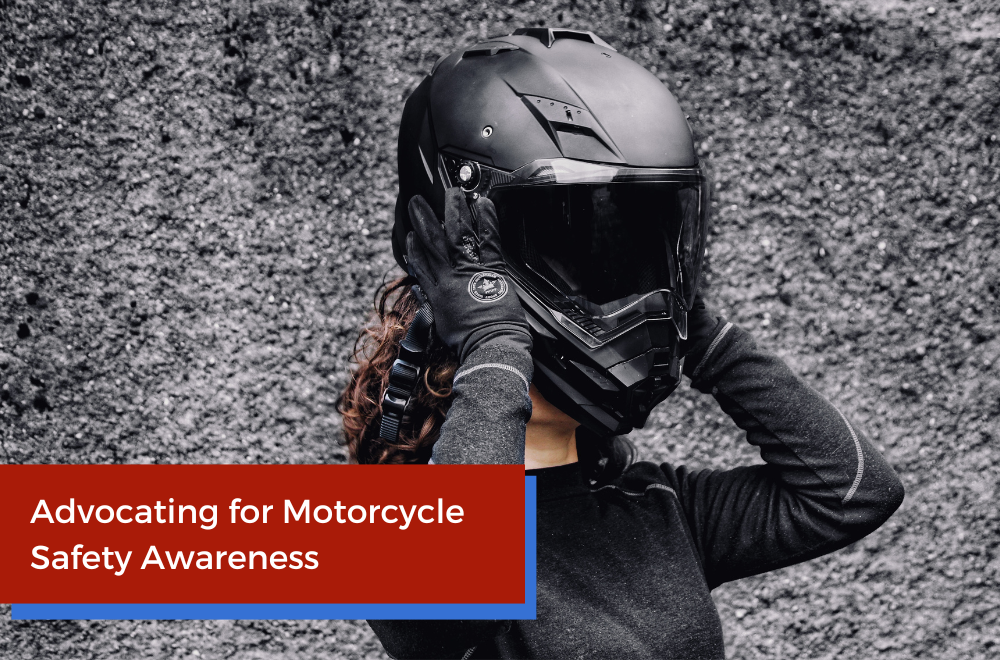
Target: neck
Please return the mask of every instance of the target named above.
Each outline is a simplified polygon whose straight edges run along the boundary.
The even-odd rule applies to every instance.
[[[564,425],[534,424],[529,422],[526,429],[525,446],[525,469],[537,469],[558,466],[578,462],[576,446],[576,426],[568,428]]]

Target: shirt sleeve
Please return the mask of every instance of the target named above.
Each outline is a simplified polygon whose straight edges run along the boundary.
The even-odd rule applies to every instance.
[[[801,562],[842,548],[878,528],[901,504],[904,490],[896,474],[862,433],[843,413],[791,371],[779,357],[758,347],[748,333],[730,323],[724,324],[692,374],[692,386],[713,396],[760,451],[765,464],[726,470],[694,470],[661,466],[677,492],[711,588],[722,583]]]
[[[525,425],[532,414],[528,391],[533,374],[533,365],[530,353],[530,338],[522,333],[508,333],[479,344],[464,360],[456,373],[453,386],[455,397],[432,451],[432,462],[436,464],[524,464]]]

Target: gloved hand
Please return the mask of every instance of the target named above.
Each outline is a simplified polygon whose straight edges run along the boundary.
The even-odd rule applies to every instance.
[[[680,342],[681,355],[685,356],[684,373],[690,376],[701,361],[715,336],[724,324],[724,319],[708,309],[700,292],[696,296],[687,317],[688,333],[688,338]]]
[[[408,208],[413,230],[407,235],[407,263],[431,303],[437,335],[458,354],[460,362],[480,343],[498,336],[513,333],[521,346],[526,341],[530,352],[531,337],[524,313],[516,294],[512,289],[500,251],[500,243],[496,211],[491,201],[482,197],[474,201],[471,210],[462,190],[456,186],[446,192],[444,225],[421,196],[412,197]],[[473,226],[473,212],[478,220],[478,237]]]

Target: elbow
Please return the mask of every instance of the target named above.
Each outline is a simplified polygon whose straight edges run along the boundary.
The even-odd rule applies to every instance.
[[[859,538],[873,532],[885,523],[902,504],[905,495],[903,483],[891,468],[885,466],[884,473],[867,486],[863,492],[858,492],[852,502],[847,505],[848,519],[859,532]]]
[[[892,478],[891,490],[889,497],[888,510],[886,514],[886,519],[892,515],[903,503],[905,495],[905,490],[902,482],[896,474],[892,471]]]
[[[905,496],[904,488],[900,479],[893,473],[892,478],[883,485],[881,495],[878,499],[880,500],[880,505],[875,516],[875,529],[885,523],[899,508],[902,504]]]
[[[887,464],[883,464],[879,481],[880,483],[881,496],[879,498],[882,502],[882,516],[879,525],[883,523],[902,505],[905,495],[903,483],[894,470]]]

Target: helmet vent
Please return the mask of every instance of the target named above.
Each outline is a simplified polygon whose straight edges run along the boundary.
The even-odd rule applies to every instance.
[[[495,56],[500,53],[519,50],[519,47],[505,42],[484,42],[473,47],[463,52],[463,59],[474,57],[484,57]]]
[[[556,41],[561,40],[573,40],[582,41],[604,47],[613,51],[618,52],[613,47],[592,32],[580,30],[558,29],[538,27],[536,28],[526,28],[522,27],[515,30],[512,34],[516,36],[521,35],[538,39],[547,47],[551,48]]]
[[[522,95],[522,100],[546,131],[552,141],[564,157],[601,162],[620,163],[624,161],[611,139],[586,107],[554,99],[531,95]]]

